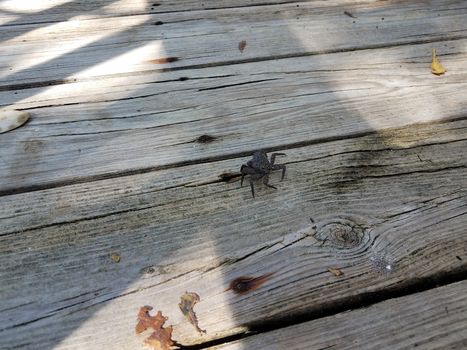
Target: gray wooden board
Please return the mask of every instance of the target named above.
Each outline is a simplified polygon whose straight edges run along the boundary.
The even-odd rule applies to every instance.
[[[188,0],[171,1],[167,0],[156,1],[140,0],[89,0],[81,1],[49,0],[40,2],[33,5],[17,0],[0,4],[0,25],[18,25],[43,23],[45,24],[69,20],[83,20],[95,18],[142,15],[150,13],[155,14],[161,14],[173,12],[183,12],[199,10],[206,10],[241,7],[250,7],[289,4],[302,6],[309,5],[320,7],[333,5],[347,5],[350,10],[357,5],[364,3],[375,3],[371,1],[361,1],[357,3],[353,1],[331,0],[313,0],[303,1],[281,0],[270,0],[262,2],[253,2],[249,0],[208,0],[204,1]]]
[[[287,349],[293,350],[326,349],[432,349],[467,349],[467,292],[467,281],[457,283],[404,297],[388,300],[364,309],[355,310],[258,335],[250,337],[244,340],[210,349],[223,350],[264,349],[272,350]]]
[[[363,3],[353,6],[358,18],[351,18],[343,13],[348,8],[347,1],[332,2],[327,5],[322,2],[308,2],[299,7],[294,4],[290,4],[205,11],[187,11],[165,14],[129,16],[63,21],[46,25],[41,23],[26,25],[0,27],[0,37],[2,41],[2,52],[0,59],[1,89],[40,86],[117,74],[230,64],[236,62],[268,60],[291,56],[304,56],[330,52],[343,51],[426,42],[438,42],[439,46],[445,40],[466,38],[467,22],[467,8],[461,1],[443,0],[429,4],[421,0],[401,7],[399,2]],[[178,61],[154,63],[150,61],[163,59],[174,56]],[[239,42],[245,40],[247,44],[243,52],[239,51]],[[160,20],[165,25],[153,25]]]
[[[199,162],[245,155],[257,148],[273,149],[304,142],[315,142],[420,122],[447,119],[464,115],[466,104],[465,96],[467,71],[465,47],[467,40],[456,40],[443,43],[443,63],[450,69],[445,76],[437,77],[429,72],[429,60],[432,44],[427,44],[343,53],[280,60],[209,68],[189,71],[189,81],[179,81],[180,73],[174,72],[124,78],[109,78],[99,83],[87,82],[56,86],[47,91],[34,92],[34,101],[23,101],[17,108],[29,108],[33,116],[27,126],[3,135],[0,139],[0,192],[5,193],[35,186],[52,187],[60,183],[69,183],[175,165],[185,162]],[[218,138],[210,144],[201,144],[195,140],[204,133]],[[2,99],[8,100],[9,92],[1,92]]]
[[[300,312],[312,312],[362,294],[402,288],[421,278],[429,278],[466,268],[467,244],[465,233],[467,207],[466,192],[466,119],[420,124],[400,129],[373,132],[369,135],[286,149],[288,171],[285,181],[278,184],[278,174],[270,178],[277,191],[257,186],[257,199],[252,199],[249,187],[218,181],[221,173],[235,172],[246,157],[189,166],[3,197],[11,210],[0,240],[1,318],[1,338],[9,347],[69,349],[79,347],[93,349],[105,347],[111,341],[116,349],[133,349],[142,347],[144,337],[133,334],[138,307],[148,304],[165,313],[174,327],[174,339],[186,345],[245,331],[245,325]],[[244,296],[237,296],[225,290],[232,279],[241,275],[257,275],[276,272],[259,290]],[[206,335],[199,335],[178,310],[179,297],[187,290],[197,292],[202,298],[195,308]],[[338,278],[327,271],[328,266],[340,268],[345,274]],[[113,263],[109,256],[114,252],[120,253],[121,263]]]

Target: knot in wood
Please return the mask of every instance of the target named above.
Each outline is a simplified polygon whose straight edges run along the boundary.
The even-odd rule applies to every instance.
[[[348,249],[360,246],[363,242],[365,234],[365,228],[351,221],[347,220],[338,220],[340,221],[331,222],[326,224],[320,229],[315,237],[319,240],[328,245],[330,245],[340,249]]]

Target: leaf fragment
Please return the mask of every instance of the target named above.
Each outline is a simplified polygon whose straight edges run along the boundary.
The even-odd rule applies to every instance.
[[[432,62],[430,68],[431,66],[431,72],[436,75],[440,75],[444,74],[447,70],[442,65],[439,61],[436,55],[436,51],[433,47],[432,52]]]
[[[341,270],[337,268],[330,267],[329,266],[328,271],[331,273],[335,276],[338,277],[344,274]]]
[[[150,316],[148,312],[152,310],[152,306],[144,306],[139,309],[138,315],[138,322],[136,325],[135,330],[137,334],[141,333],[150,328],[152,328],[153,332],[145,341],[146,345],[154,350],[169,350],[174,343],[171,338],[172,332],[172,326],[164,328],[163,326],[167,319],[167,317],[164,317],[160,311],[157,312],[156,316]]]
[[[0,110],[0,133],[4,133],[19,127],[28,121],[30,117],[30,115],[28,112],[15,110]]]
[[[198,294],[193,292],[185,292],[185,294],[181,296],[181,300],[179,304],[178,304],[180,309],[183,314],[196,329],[200,333],[206,333],[206,331],[199,328],[198,321],[197,317],[193,309],[195,304],[199,302],[200,298]]]

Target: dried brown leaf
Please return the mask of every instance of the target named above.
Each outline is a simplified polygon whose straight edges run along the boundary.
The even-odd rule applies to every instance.
[[[144,306],[140,308],[138,315],[138,322],[135,328],[136,333],[138,334],[152,327],[153,333],[145,340],[145,344],[155,350],[170,350],[171,346],[174,344],[171,338],[172,332],[172,326],[164,328],[163,326],[167,319],[167,317],[164,317],[160,311],[157,312],[156,316],[150,316],[148,312],[152,310],[152,306]]]
[[[344,274],[340,269],[336,268],[334,268],[330,267],[329,269],[328,267],[328,271],[337,277],[342,275]]]
[[[241,53],[243,53],[243,52],[247,45],[247,42],[244,40],[243,40],[239,42],[238,47],[238,48]]]
[[[206,331],[199,328],[197,317],[193,309],[195,304],[200,301],[199,295],[193,292],[185,292],[185,294],[181,296],[181,302],[178,304],[181,311],[184,315],[189,321],[196,329],[200,333],[206,333]]]

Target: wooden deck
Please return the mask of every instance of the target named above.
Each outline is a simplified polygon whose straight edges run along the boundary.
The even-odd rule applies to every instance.
[[[0,349],[142,349],[150,332],[135,334],[137,311],[146,304],[163,313],[173,327],[173,340],[184,349],[467,349],[467,1],[319,1],[183,0],[150,2],[146,0],[43,0],[39,1],[0,0],[0,109],[26,110],[32,115],[27,125],[0,135]],[[239,170],[256,149],[287,154],[276,159],[287,166],[286,178],[280,183],[280,171],[271,175],[270,182],[277,190],[258,184],[253,199],[247,180],[241,188]],[[177,306],[184,291],[196,292],[202,300],[194,307],[202,333],[198,333]],[[238,295],[227,288],[239,276],[257,277],[273,273],[257,290]],[[438,76],[429,72],[433,47],[448,73]]]

